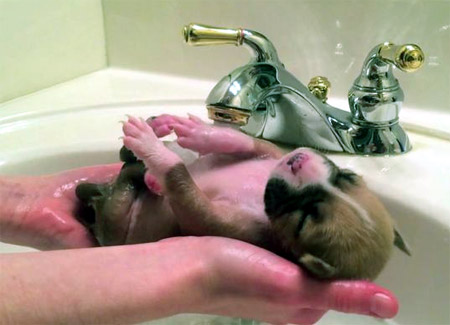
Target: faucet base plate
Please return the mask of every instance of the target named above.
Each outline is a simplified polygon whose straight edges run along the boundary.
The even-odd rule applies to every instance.
[[[400,125],[397,122],[396,124],[384,127],[364,126],[359,126],[355,125],[349,132],[347,139],[349,146],[354,153],[364,155],[393,155],[405,153],[411,150],[412,146],[406,133]]]

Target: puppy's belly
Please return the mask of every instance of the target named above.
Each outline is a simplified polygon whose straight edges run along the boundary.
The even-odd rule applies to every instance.
[[[241,161],[235,157],[215,155],[201,157],[188,166],[189,172],[197,185],[213,203],[217,202],[241,209],[250,217],[265,223],[269,221],[264,211],[264,191],[270,172],[276,161],[267,159],[245,160]],[[177,219],[184,218],[183,215],[174,215],[167,198],[145,192],[140,195],[132,205],[129,232],[126,242],[128,244],[159,241],[164,238],[180,235],[190,235],[179,229]]]
[[[256,215],[263,219],[267,219],[264,210],[264,195],[265,187],[269,178],[270,172],[275,165],[277,161],[272,159],[256,159],[239,161],[235,158],[227,156],[218,156],[201,158],[188,167],[191,174],[199,188],[213,201],[227,202],[235,207],[238,206],[244,210],[250,210]]]

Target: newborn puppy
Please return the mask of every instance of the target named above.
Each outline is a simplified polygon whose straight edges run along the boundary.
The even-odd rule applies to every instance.
[[[269,249],[298,263],[319,278],[351,278],[374,279],[386,264],[394,243],[407,253],[407,248],[393,225],[393,221],[377,198],[369,191],[361,178],[349,170],[341,169],[323,155],[311,149],[301,148],[285,155],[273,144],[252,138],[232,129],[211,126],[192,116],[188,118],[163,115],[148,122],[132,117],[123,125],[125,147],[133,152],[121,149],[121,158],[126,162],[116,181],[109,184],[81,184],[76,193],[84,205],[83,219],[102,245],[126,244],[156,241],[163,238],[180,235],[209,235],[236,238]],[[177,144],[202,155],[190,163],[183,162],[179,156],[165,146],[159,139],[173,131],[177,134]]]

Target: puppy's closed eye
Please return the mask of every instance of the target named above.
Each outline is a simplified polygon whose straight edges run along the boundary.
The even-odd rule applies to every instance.
[[[309,217],[311,216],[304,213],[300,212],[299,214],[300,214],[298,218],[298,223],[294,233],[294,237],[297,239],[304,226],[305,222],[307,218],[311,218]]]
[[[270,219],[274,219],[298,210],[304,215],[311,215],[315,217],[317,216],[317,205],[328,200],[331,194],[319,184],[315,184],[309,185],[300,190],[290,187],[284,179],[273,178],[268,181],[264,197],[265,210]]]
[[[335,176],[330,179],[331,184],[342,190],[344,190],[351,186],[356,186],[360,183],[361,179],[362,178],[350,170],[346,169],[340,169],[332,176]]]
[[[266,214],[271,218],[275,218],[279,217],[284,214],[291,212],[295,209],[295,197],[286,182],[280,179],[274,178],[269,180],[268,184],[267,184],[264,196],[265,210]]]

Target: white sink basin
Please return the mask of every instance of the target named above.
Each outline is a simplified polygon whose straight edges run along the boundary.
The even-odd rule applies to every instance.
[[[377,282],[393,291],[400,300],[400,312],[393,321],[381,321],[361,316],[347,315],[331,312],[321,320],[319,324],[378,324],[382,323],[411,324],[450,324],[450,205],[448,199],[450,191],[450,142],[410,133],[413,149],[410,153],[401,156],[376,158],[334,154],[330,156],[338,165],[352,169],[364,176],[369,185],[381,198],[397,222],[399,228],[412,248],[413,256],[409,257],[396,251]],[[183,114],[189,112],[206,118],[206,110],[203,105],[161,101],[153,104],[131,105],[124,104],[71,109],[16,116],[0,116],[0,174],[45,174],[88,165],[117,162],[121,141],[117,139],[121,134],[121,125],[117,122],[125,119],[125,113],[145,117],[162,113]],[[232,324],[231,319],[192,316],[180,316],[157,322],[166,324],[205,323],[206,318],[215,324]],[[0,253],[28,249],[0,243]]]

